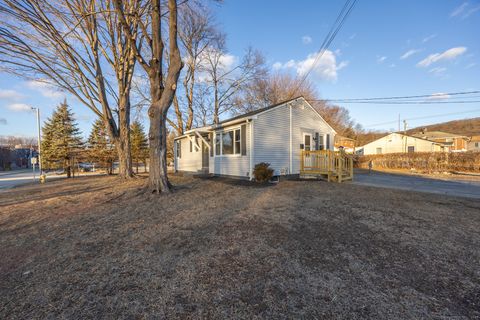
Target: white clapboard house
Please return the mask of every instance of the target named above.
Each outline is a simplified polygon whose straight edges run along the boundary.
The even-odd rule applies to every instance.
[[[445,152],[449,151],[449,146],[444,143],[433,141],[418,137],[407,135],[400,133],[390,133],[390,134],[357,148],[356,153],[360,155],[388,154],[391,153],[399,153],[428,152]]]
[[[300,173],[301,150],[333,150],[334,146],[335,131],[303,97],[298,97],[287,101],[228,119],[214,125],[188,130],[184,135],[174,138],[174,164],[176,172],[200,172],[218,175],[252,179],[252,173],[255,165],[262,162],[270,163],[275,175],[294,175]]]

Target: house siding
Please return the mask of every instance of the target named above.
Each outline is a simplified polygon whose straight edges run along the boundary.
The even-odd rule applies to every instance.
[[[253,165],[263,162],[269,163],[274,172],[275,175],[280,175],[282,171],[289,168],[289,129],[290,125],[289,114],[289,108],[287,105],[283,105],[259,115],[254,121],[254,152]]]
[[[377,154],[377,148],[382,148],[382,154],[393,153],[401,153],[406,151],[405,144],[405,140],[407,145],[407,151],[409,146],[414,146],[414,152],[438,152],[442,151],[441,146],[429,141],[412,137],[406,137],[399,134],[393,133],[381,138],[376,140],[370,143],[363,146],[363,154],[368,155]]]
[[[470,140],[467,144],[467,150],[470,151],[480,151],[480,136],[472,136]]]
[[[329,146],[333,151],[335,133],[325,121],[309,106],[304,102],[300,103],[293,103],[291,116],[292,118],[292,168],[290,173],[290,109],[289,105],[284,105],[268,111],[258,116],[254,123],[254,164],[265,162],[269,163],[274,170],[274,175],[291,174],[300,174],[300,157],[301,153],[300,144],[303,144],[303,134],[308,133],[314,137],[317,132],[326,139],[328,133],[330,141]],[[316,144],[312,140],[312,148]]]
[[[297,106],[292,108],[292,116],[293,134],[292,139],[293,149],[293,165],[292,172],[297,175],[300,171],[300,161],[301,153],[300,144],[304,144],[303,135],[305,133],[311,134],[315,138],[315,133],[319,133],[319,136],[323,136],[323,143],[325,150],[327,145],[327,134],[329,138],[328,146],[330,150],[334,150],[334,145],[335,133],[325,121],[318,115],[319,114],[307,105],[304,105],[304,108]],[[312,144],[312,151],[315,147],[315,142],[311,140]]]
[[[181,140],[181,157],[176,158],[177,162],[176,163],[176,170],[180,171],[191,172],[196,172],[202,169],[202,154],[201,150],[195,151],[195,147],[192,148],[192,152],[190,152],[190,142],[189,138],[185,137],[175,141],[175,146]],[[199,139],[197,139],[197,143],[201,146],[202,141]]]

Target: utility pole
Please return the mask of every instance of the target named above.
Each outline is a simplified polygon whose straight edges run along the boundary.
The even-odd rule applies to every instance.
[[[404,151],[406,154],[407,150],[407,137],[406,133],[407,129],[407,121],[405,120],[403,120],[404,126],[404,132],[405,142]]]
[[[401,129],[401,125],[400,122],[401,124],[400,116],[400,112],[398,115],[398,131],[399,133]]]
[[[38,152],[38,157],[39,171],[39,175],[42,175],[42,171],[41,154],[41,136],[40,117],[40,112],[39,108],[31,107],[32,110],[36,110],[37,126],[37,134]]]

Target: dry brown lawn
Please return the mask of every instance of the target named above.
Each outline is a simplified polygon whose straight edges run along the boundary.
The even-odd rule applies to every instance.
[[[65,318],[81,319],[234,318],[286,318],[465,319],[480,318],[480,204],[478,200],[447,197],[438,195],[314,181],[285,181],[276,185],[264,186],[218,178],[206,179],[176,176],[172,178],[176,191],[168,197],[141,193],[142,178],[123,184],[113,177],[91,177],[51,182],[43,186],[25,186],[0,193],[0,319]]]

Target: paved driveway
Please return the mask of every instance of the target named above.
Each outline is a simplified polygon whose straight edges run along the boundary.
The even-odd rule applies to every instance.
[[[427,178],[419,176],[407,174],[391,173],[378,172],[374,171],[370,174],[364,170],[357,170],[354,175],[354,184],[381,187],[432,193],[473,198],[480,198],[480,178],[475,181],[461,181],[457,180],[453,177],[448,180],[443,180],[432,178]]]

